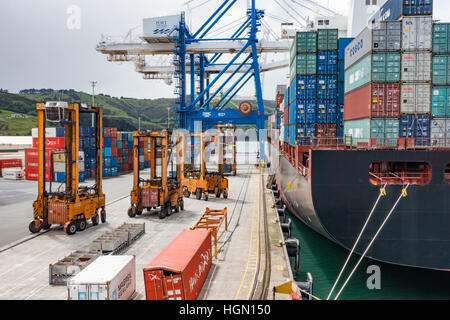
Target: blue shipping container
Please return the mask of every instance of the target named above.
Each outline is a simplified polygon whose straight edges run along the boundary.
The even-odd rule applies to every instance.
[[[338,112],[338,107],[337,103],[333,101],[329,101],[328,103],[327,101],[326,116],[326,123],[329,124],[337,124]]]
[[[337,52],[329,51],[322,51],[317,53],[317,73],[320,75],[334,75],[338,74],[338,54]]]
[[[380,9],[370,20],[373,21],[390,21],[397,20],[403,15],[407,16],[424,15],[432,15],[433,11],[433,0],[388,0]]]
[[[314,125],[298,125],[296,129],[296,134],[297,132],[296,139],[298,144],[301,145],[310,145],[311,141],[311,137],[315,137],[316,135],[316,126]]]
[[[104,140],[104,147],[111,147],[111,138],[107,137],[105,137]]]
[[[426,146],[430,144],[431,128],[431,120],[428,115],[414,114],[409,114],[401,117],[400,124],[400,137],[405,138],[415,138],[415,144],[419,146]]]
[[[327,122],[327,106],[328,102],[326,101],[319,101],[317,105],[316,123],[319,124],[326,124]]]
[[[345,56],[345,48],[355,39],[353,38],[340,38],[338,42],[338,60],[344,62]]]
[[[291,103],[297,100],[312,100],[316,99],[317,95],[317,76],[299,76],[294,79],[291,85],[290,90],[291,91],[290,96],[291,98],[289,102]]]
[[[317,98],[321,100],[333,100],[337,99],[337,91],[338,85],[337,76],[318,76],[317,85]]]
[[[316,119],[317,103],[316,101],[306,100],[299,100],[293,105],[296,105],[296,123],[307,124],[312,124],[316,123]]]
[[[111,155],[111,149],[110,147],[106,147],[104,148],[103,149],[103,156],[106,157],[111,157],[112,153]]]

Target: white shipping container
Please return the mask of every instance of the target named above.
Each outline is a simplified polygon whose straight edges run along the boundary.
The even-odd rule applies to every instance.
[[[3,168],[5,169],[0,169],[2,173],[3,178],[7,180],[23,180],[25,175],[24,172],[25,171],[21,168]]]
[[[431,85],[423,84],[402,84],[401,89],[401,113],[408,114],[423,114],[431,112]]]
[[[166,16],[162,17],[150,18],[143,19],[143,36],[142,38],[149,42],[168,42],[175,41],[172,39],[178,35],[178,33],[176,30],[179,26],[180,20],[180,15],[173,15],[171,16]]]
[[[68,300],[128,300],[132,297],[136,290],[136,269],[135,256],[101,256],[74,277],[68,281]]]
[[[403,42],[402,45],[402,49],[406,51],[428,50],[432,50],[432,17],[416,16],[414,17],[404,17],[402,21],[402,26],[403,30],[402,35]]]
[[[57,133],[56,128],[45,128],[45,134],[46,138],[53,138],[57,137]],[[32,137],[34,138],[38,138],[38,128],[32,128]]]
[[[283,123],[282,123],[280,127],[280,134],[279,138],[281,143],[282,143],[286,142],[284,140],[284,133],[285,127]]]
[[[438,118],[431,120],[431,140],[432,146],[445,147],[450,147],[450,119],[443,119],[445,118],[437,119]]]
[[[407,82],[431,82],[432,66],[432,56],[431,52],[408,52],[402,54],[402,72],[401,77],[402,81]]]
[[[372,37],[372,29],[366,28],[345,48],[345,69],[348,69],[372,51],[372,46],[373,42]]]

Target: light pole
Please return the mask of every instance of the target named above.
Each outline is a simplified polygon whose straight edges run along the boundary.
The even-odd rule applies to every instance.
[[[95,99],[95,88],[98,82],[96,81],[91,81],[90,84],[91,82],[92,90],[92,107],[94,107]],[[95,126],[94,121],[95,123],[94,113],[92,113],[92,127],[94,127]]]
[[[167,127],[168,130],[170,127],[170,107],[167,108],[168,112]]]

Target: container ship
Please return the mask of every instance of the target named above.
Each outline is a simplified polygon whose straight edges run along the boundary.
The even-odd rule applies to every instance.
[[[277,113],[270,118],[268,136],[271,147],[270,160],[282,198],[288,209],[305,224],[330,240],[351,251],[372,210],[373,214],[355,251],[359,256],[366,250],[388,214],[394,208],[393,214],[384,226],[367,254],[367,258],[386,263],[410,267],[448,271],[450,267],[450,144],[450,24],[434,22],[432,17],[433,1],[390,0],[386,2],[375,14],[367,17],[368,23],[366,28],[354,32],[350,38],[338,37],[339,31],[331,25],[326,29],[307,30],[296,34],[291,51],[290,85],[277,86]],[[353,14],[362,18],[367,13],[362,2]]]

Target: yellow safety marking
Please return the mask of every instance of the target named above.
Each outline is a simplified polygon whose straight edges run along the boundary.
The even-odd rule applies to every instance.
[[[382,196],[386,196],[387,192],[386,193],[386,188],[382,188],[381,187],[380,192]]]
[[[257,260],[256,267],[253,274],[253,278],[251,283],[253,283],[256,281],[257,269],[259,268],[260,258],[260,232],[261,232],[260,228],[261,224],[260,217],[261,207],[260,209],[261,201],[261,183],[259,180],[258,185],[258,216],[257,223],[258,221],[257,241],[257,246],[258,250],[257,255]],[[251,291],[252,291],[250,286],[246,300],[250,300]],[[259,175],[259,176],[261,180],[261,175]]]

